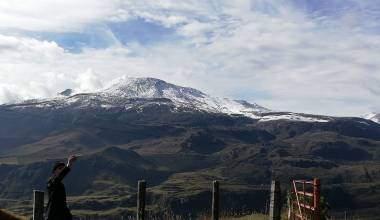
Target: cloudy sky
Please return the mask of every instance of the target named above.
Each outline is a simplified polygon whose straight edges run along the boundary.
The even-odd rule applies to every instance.
[[[8,103],[30,98],[40,98],[51,97],[68,87],[83,91],[94,91],[106,86],[112,80],[123,75],[138,77],[156,77],[175,84],[196,88],[215,96],[243,99],[260,104],[271,109],[344,116],[359,116],[371,111],[380,112],[380,1],[373,0],[167,0],[15,0],[0,2],[0,103]]]

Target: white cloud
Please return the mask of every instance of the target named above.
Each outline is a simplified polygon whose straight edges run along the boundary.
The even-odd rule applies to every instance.
[[[41,62],[48,62],[51,58],[62,55],[64,53],[64,49],[60,48],[55,42],[41,41],[35,39],[29,38],[0,35],[0,54],[2,55],[0,58],[1,62],[11,61],[24,60],[30,58],[34,61],[37,56],[39,57]]]
[[[83,0],[79,1],[69,0],[16,0],[12,1],[0,1],[0,29],[16,29],[34,31],[53,31],[57,32],[72,31],[79,31],[86,25],[105,20],[112,16],[117,8],[118,4],[117,0],[98,1],[96,0]]]
[[[379,99],[380,89],[380,39],[377,34],[367,32],[365,27],[355,21],[363,12],[357,14],[353,17],[330,19],[327,23],[318,18],[308,16],[303,10],[299,10],[285,1],[191,1],[181,2],[165,0],[161,1],[123,1],[120,8],[112,12],[108,19],[119,21],[138,17],[175,29],[177,34],[186,39],[173,42],[163,42],[148,45],[130,44],[126,46],[117,45],[104,49],[86,49],[80,54],[70,54],[55,43],[31,38],[0,35],[0,70],[1,90],[0,101],[16,99],[15,97],[35,97],[50,96],[67,87],[87,91],[95,90],[115,78],[123,75],[156,77],[178,84],[198,88],[214,95],[244,98],[274,109],[338,115],[360,115],[368,111],[380,111]],[[5,84],[14,84],[23,89],[11,96],[9,87],[4,88]],[[340,25],[343,21],[360,28],[332,28]]]
[[[89,92],[98,90],[103,87],[101,81],[96,74],[93,73],[92,69],[88,68],[85,72],[81,74],[77,77],[76,81],[79,85],[79,91],[82,92]]]
[[[23,99],[13,92],[11,91],[15,91],[17,88],[17,87],[12,88],[11,86],[4,85],[0,85],[0,103],[12,103],[17,102]]]

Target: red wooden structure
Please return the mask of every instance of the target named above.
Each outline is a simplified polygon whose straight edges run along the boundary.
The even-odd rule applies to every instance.
[[[313,179],[312,181],[300,180],[292,180],[292,195],[289,200],[289,204],[288,217],[289,220],[321,220],[320,197],[320,179]]]

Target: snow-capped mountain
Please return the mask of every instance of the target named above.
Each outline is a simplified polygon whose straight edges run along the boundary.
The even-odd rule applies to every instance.
[[[123,77],[114,81],[106,88],[97,92],[91,93],[81,93],[77,94],[74,90],[68,89],[60,93],[55,98],[42,100],[29,100],[12,107],[17,108],[23,108],[32,106],[45,109],[74,108],[86,109],[87,108],[100,108],[105,109],[118,108],[131,109],[146,104],[152,103],[171,106],[173,110],[185,109],[189,110],[204,111],[213,113],[238,114],[263,121],[280,120],[290,120],[314,122],[325,122],[329,121],[329,117],[285,112],[278,112],[272,111],[255,103],[250,103],[243,100],[235,100],[227,98],[223,98],[213,97],[198,90],[192,88],[175,85],[159,79],[151,78],[139,78]]]
[[[245,101],[225,98],[212,97],[198,90],[192,88],[179,86],[171,84],[159,79],[151,78],[122,78],[107,88],[99,93],[101,96],[106,97],[110,100],[121,97],[126,98],[135,98],[158,99],[162,98],[171,100],[175,106],[182,107],[189,107],[201,110],[212,112],[232,114],[244,114],[253,117],[258,113],[270,112],[270,110],[256,104],[252,104]]]
[[[365,114],[363,117],[364,119],[371,120],[377,123],[380,123],[380,113],[376,113],[370,112],[372,113]]]

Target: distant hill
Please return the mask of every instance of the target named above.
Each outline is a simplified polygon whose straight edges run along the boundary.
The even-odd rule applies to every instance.
[[[44,100],[31,100],[16,104],[0,106],[0,198],[22,199],[30,197],[33,189],[44,189],[46,181],[49,176],[52,162],[65,159],[70,153],[79,153],[83,155],[65,181],[70,196],[70,205],[78,213],[116,215],[130,213],[135,205],[137,180],[146,179],[148,183],[149,208],[158,212],[169,209],[176,213],[200,212],[209,207],[211,181],[216,179],[221,181],[222,199],[222,208],[240,211],[264,211],[268,196],[268,185],[273,178],[280,179],[284,192],[292,179],[322,178],[322,194],[335,212],[347,210],[359,216],[375,216],[379,214],[380,188],[380,124],[361,118],[333,117],[286,112],[275,112],[256,104],[212,97],[194,89],[176,86],[157,79],[147,78],[127,79],[117,82],[111,87],[97,93],[60,95],[56,98]],[[0,199],[7,207],[23,207],[23,204],[6,203]]]

